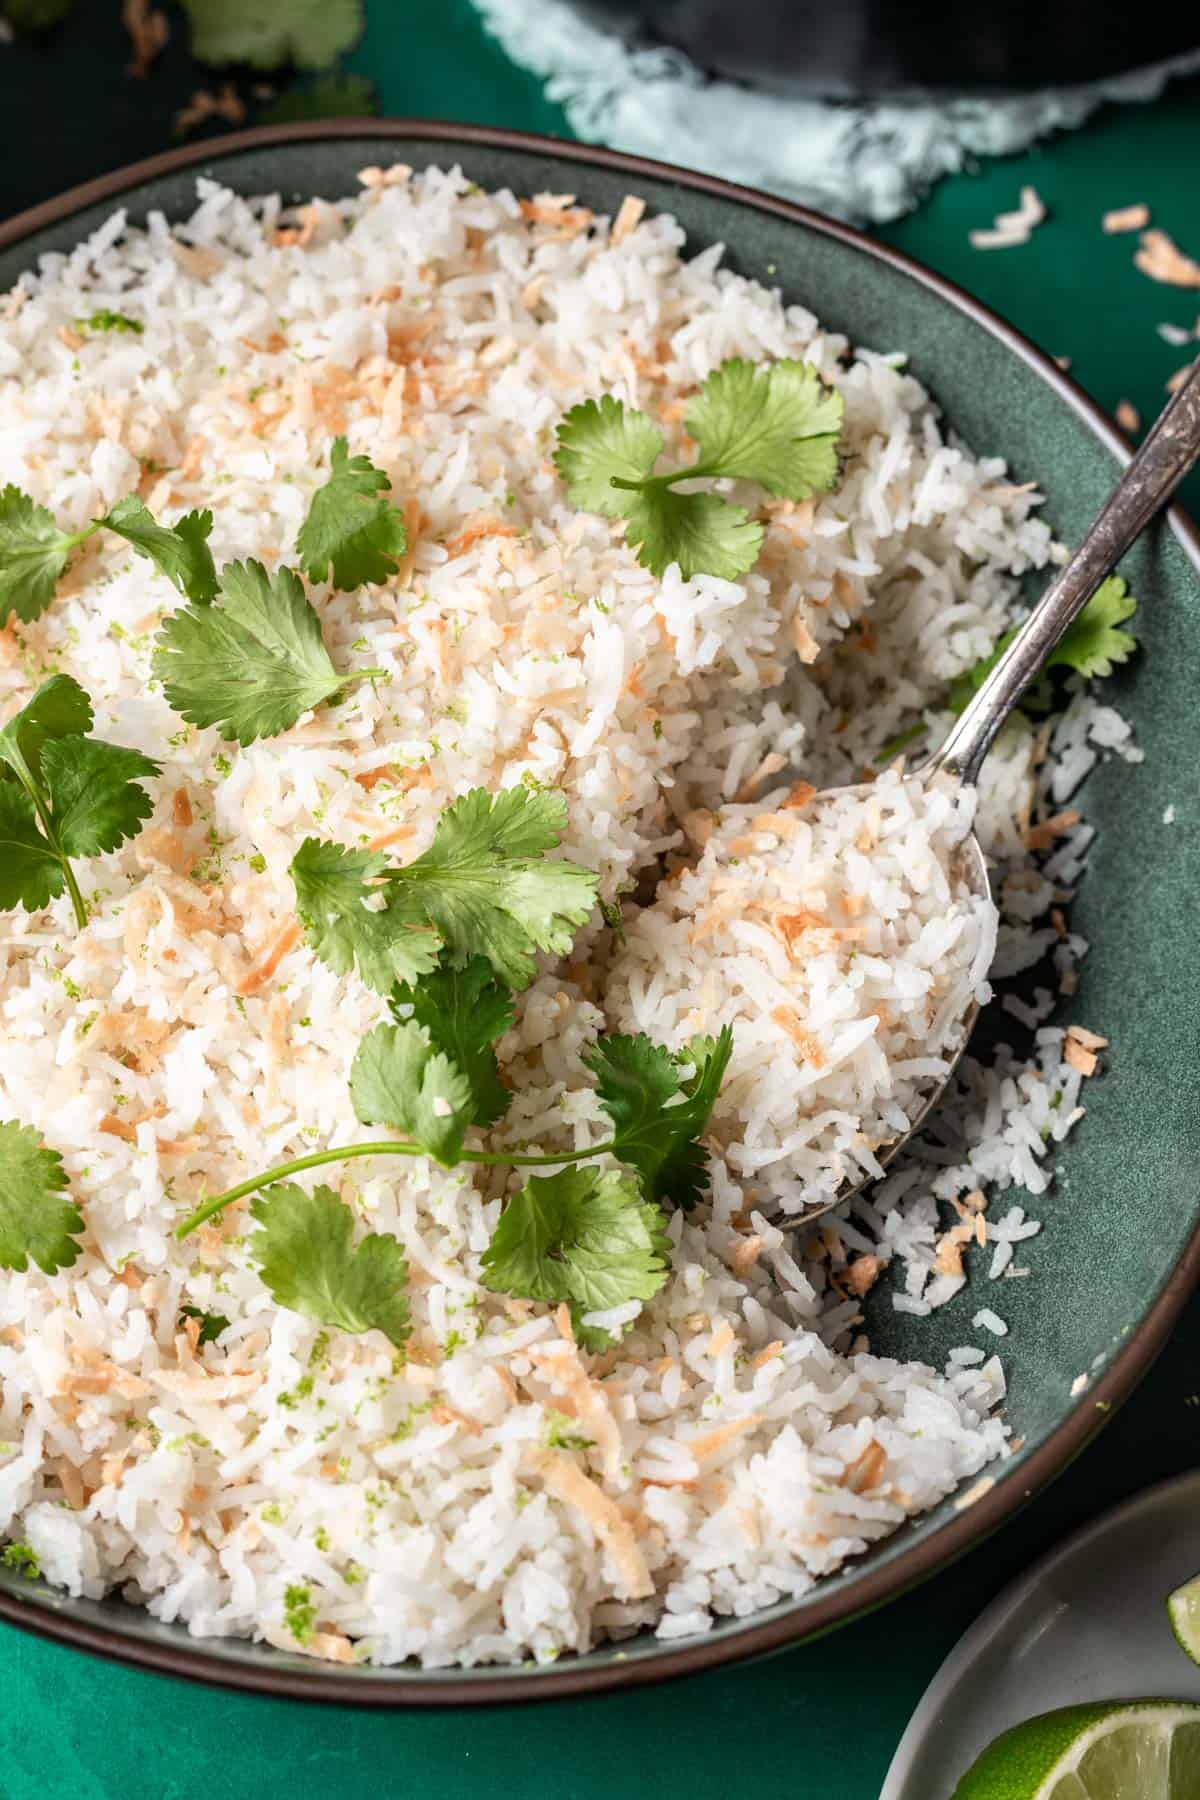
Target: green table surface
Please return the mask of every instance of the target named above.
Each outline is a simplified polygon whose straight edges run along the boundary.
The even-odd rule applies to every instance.
[[[197,1800],[273,1800],[304,1791],[332,1800],[401,1794],[449,1800],[493,1794],[575,1800],[653,1791],[664,1800],[706,1800],[754,1791],[766,1800],[875,1800],[891,1754],[924,1687],[960,1634],[1001,1587],[1067,1532],[1142,1486],[1194,1466],[1200,1434],[1200,1305],[1194,1303],[1171,1344],[1132,1401],[1077,1463],[1003,1531],[914,1594],[822,1641],[772,1659],[621,1697],[541,1705],[516,1711],[376,1715],[230,1695],[101,1663],[0,1626],[0,1797],[4,1800]],[[1099,221],[1105,209],[1141,200],[1186,249],[1200,250],[1193,175],[1200,161],[1200,82],[1191,81],[1150,106],[1106,109],[1079,132],[944,181],[918,211],[879,234],[979,295],[1053,354],[1070,358],[1073,373],[1109,411],[1125,398],[1148,420],[1163,402],[1165,381],[1184,358],[1154,331],[1164,319],[1190,327],[1200,309],[1200,292],[1155,285],[1132,268],[1133,238],[1103,236]],[[207,78],[189,63],[178,29],[161,67],[146,84],[125,80],[116,6],[85,1],[87,18],[31,47],[0,49],[4,142],[56,116],[52,141],[37,129],[38,156],[0,160],[0,211],[14,211],[89,176],[167,145],[174,108]],[[379,0],[349,65],[377,81],[385,113],[449,118],[571,135],[563,113],[486,38],[467,0]],[[1013,204],[1023,181],[1035,183],[1052,216],[1027,247],[983,254],[968,247],[967,232]],[[1200,477],[1187,497],[1200,512]]]

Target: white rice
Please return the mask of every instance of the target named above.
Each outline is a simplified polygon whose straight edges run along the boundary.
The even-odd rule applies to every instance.
[[[863,1294],[896,1259],[895,1307],[925,1314],[963,1287],[959,1214],[995,1260],[1037,1229],[1016,1207],[989,1229],[983,1187],[1046,1188],[1045,1155],[1082,1111],[1060,1030],[1041,1025],[1034,1054],[962,1063],[952,1099],[914,1152],[842,1217],[798,1242],[765,1216],[820,1189],[827,1155],[862,1168],[942,1055],[962,996],[985,997],[992,922],[947,883],[942,853],[969,822],[949,801],[919,819],[898,776],[879,782],[858,886],[875,938],[831,938],[794,981],[786,939],[745,905],[700,943],[684,921],[720,901],[724,850],[744,835],[758,893],[782,901],[805,856],[806,909],[854,928],[829,873],[853,828],[839,814],[768,829],[770,772],[792,763],[817,785],[856,778],[883,741],[922,710],[936,731],[945,684],[990,649],[1017,605],[1017,576],[1057,555],[1032,493],[949,439],[901,357],[849,351],[805,309],[721,269],[719,249],[684,261],[680,228],[663,216],[611,234],[606,222],[475,190],[456,172],[370,174],[363,197],[303,209],[279,244],[280,201],[246,202],[204,180],[190,221],[131,230],[120,213],[69,256],[48,256],[0,312],[0,473],[77,526],[135,487],[163,514],[212,505],[216,555],[285,559],[340,429],[414,502],[412,562],[384,587],[313,595],[335,660],[384,666],[387,680],[247,751],[181,725],[148,675],[152,635],[173,594],[147,563],[106,534],[94,539],[41,620],[0,637],[4,717],[51,667],[75,674],[95,698],[99,733],[164,760],[150,827],[88,871],[97,912],[79,933],[65,904],[0,919],[0,1114],[34,1125],[63,1156],[87,1222],[84,1254],[59,1276],[0,1274],[0,1534],[31,1545],[47,1578],[75,1595],[115,1591],[202,1635],[255,1635],[289,1647],[287,1588],[309,1591],[318,1627],[300,1648],[331,1659],[440,1664],[546,1659],[648,1626],[672,1638],[803,1592],[1006,1452],[999,1360],[965,1345],[943,1372],[875,1357],[861,1334]],[[607,1363],[582,1357],[545,1309],[490,1296],[477,1277],[505,1189],[413,1159],[342,1183],[372,1227],[398,1236],[413,1271],[410,1355],[276,1309],[243,1252],[244,1212],[179,1246],[170,1230],[195,1200],[287,1155],[361,1136],[346,1095],[347,1067],[382,1003],[296,943],[257,981],[293,910],[289,858],[307,833],[419,852],[454,795],[527,779],[555,784],[569,802],[569,853],[597,869],[610,902],[668,855],[681,872],[618,946],[596,920],[564,968],[544,967],[501,1050],[515,1096],[508,1129],[552,1149],[602,1129],[579,1056],[603,1026],[641,1027],[667,1042],[732,1021],[738,1060],[715,1122],[711,1202],[671,1220],[672,1274]],[[678,445],[682,401],[714,365],[733,355],[810,359],[843,391],[849,463],[839,490],[805,506],[772,505],[761,565],[741,582],[649,576],[608,521],[572,512],[548,460],[558,416],[578,398],[608,391],[651,410]],[[1017,728],[993,753],[978,824],[997,862],[1000,975],[1045,962],[1064,993],[1083,945],[1045,918],[1082,867],[1086,827],[1068,829],[1042,875],[1017,823],[1053,812],[1103,748],[1133,756],[1122,720],[1079,695],[1046,744]],[[178,1324],[181,1302],[228,1315],[229,1331],[198,1353]],[[75,322],[106,306],[135,315],[143,335],[79,335]],[[688,858],[700,815],[719,819],[695,868]],[[811,1033],[825,1066],[796,1052]]]

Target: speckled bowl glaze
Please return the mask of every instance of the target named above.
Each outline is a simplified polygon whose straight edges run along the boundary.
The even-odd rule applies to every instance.
[[[1200,681],[1200,539],[1178,513],[1151,530],[1122,565],[1142,604],[1138,625],[1143,653],[1111,679],[1111,698],[1134,719],[1145,762],[1098,767],[1087,784],[1084,806],[1099,832],[1073,917],[1093,945],[1071,1015],[1113,1037],[1107,1075],[1088,1090],[1089,1118],[1060,1154],[1056,1194],[1036,1207],[1049,1224],[1033,1250],[1034,1278],[1004,1287],[1012,1423],[1022,1446],[974,1505],[945,1503],[800,1600],[717,1625],[705,1637],[662,1645],[650,1636],[544,1668],[437,1670],[333,1667],[252,1642],[197,1639],[119,1601],[86,1603],[0,1573],[0,1616],[29,1630],[139,1665],[242,1689],[377,1706],[497,1703],[623,1688],[770,1651],[821,1633],[911,1588],[998,1526],[1074,1457],[1151,1364],[1200,1274],[1200,1074],[1194,915],[1200,876],[1195,720]],[[680,217],[695,250],[720,240],[734,268],[770,280],[860,345],[907,350],[912,368],[974,448],[1004,455],[1018,479],[1036,477],[1047,495],[1047,515],[1066,540],[1080,535],[1128,455],[1117,433],[1073,382],[1015,331],[950,284],[842,225],[784,202],[662,165],[533,137],[431,122],[354,120],[252,131],[162,156],[91,183],[0,228],[0,290],[45,252],[68,250],[120,204],[138,221],[154,207],[177,219],[192,206],[197,175],[213,175],[242,192],[335,197],[355,189],[357,169],[374,162],[459,163],[481,184],[575,193],[592,208],[612,213],[629,190]],[[884,1298],[869,1323],[877,1349],[934,1363],[966,1335],[981,1298],[978,1272],[965,1292],[929,1320],[893,1316]],[[1082,1371],[1092,1376],[1084,1393],[1070,1391]],[[1175,804],[1179,823],[1163,825],[1166,805]]]

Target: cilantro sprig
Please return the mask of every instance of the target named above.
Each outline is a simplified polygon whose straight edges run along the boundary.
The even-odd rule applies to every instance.
[[[1051,711],[1056,701],[1049,671],[1056,667],[1077,673],[1087,680],[1105,678],[1131,657],[1138,647],[1134,633],[1120,628],[1135,614],[1139,603],[1120,576],[1108,577],[1074,620],[1025,692],[1023,707],[1040,714]],[[1001,635],[992,650],[950,683],[944,704],[956,717],[962,713],[1015,638],[1020,627],[1016,625]],[[924,720],[917,720],[883,745],[875,757],[876,767],[884,766],[909,745],[921,739],[927,728]]]
[[[87,925],[88,913],[72,861],[111,851],[138,832],[152,810],[152,802],[141,783],[159,773],[159,764],[137,751],[90,737],[93,711],[87,693],[70,676],[54,675],[41,685],[30,701],[0,731],[0,908],[36,911],[67,889],[79,928]]]
[[[1069,627],[1055,648],[1049,653],[1029,693],[1048,704],[1045,674],[1055,666],[1073,671],[1088,679],[1111,676],[1114,667],[1128,660],[1138,646],[1134,634],[1119,628],[1137,611],[1138,601],[1128,591],[1126,582],[1117,575],[1105,580]],[[947,704],[956,715],[962,712],[1017,635],[1018,625],[1001,635],[992,651],[951,683]]]
[[[35,620],[47,608],[74,549],[104,528],[124,537],[136,551],[152,560],[184,596],[202,603],[212,600],[216,590],[216,573],[207,541],[213,524],[211,512],[187,512],[171,527],[160,525],[136,494],[120,500],[105,514],[74,533],[61,531],[49,510],[10,483],[0,491],[0,623],[13,614],[25,623]]]
[[[483,1283],[490,1290],[554,1304],[568,1302],[577,1335],[591,1347],[603,1347],[608,1335],[584,1324],[584,1314],[607,1311],[630,1300],[650,1300],[667,1278],[670,1250],[660,1209],[642,1196],[637,1182],[625,1172],[569,1168],[548,1177],[533,1177],[509,1200],[482,1259]]]
[[[353,1215],[332,1190],[320,1185],[310,1194],[293,1183],[275,1183],[254,1202],[250,1212],[258,1229],[250,1237],[250,1256],[277,1303],[323,1324],[356,1333],[378,1328],[399,1348],[409,1335],[409,1308],[404,1292],[408,1268],[399,1242],[389,1234],[370,1233],[353,1245]]]
[[[48,1276],[74,1263],[81,1252],[75,1236],[83,1230],[82,1215],[67,1191],[67,1178],[60,1155],[45,1146],[35,1130],[7,1120],[0,1123],[0,1267],[24,1273],[32,1262]]]
[[[303,714],[358,681],[383,675],[379,668],[339,672],[325,647],[319,620],[295,572],[282,566],[272,575],[254,559],[223,565],[213,603],[189,605],[173,613],[159,632],[153,663],[170,706],[195,726],[216,726],[223,739],[246,745],[289,729]]]
[[[336,589],[347,590],[387,580],[395,571],[408,545],[403,513],[381,496],[391,490],[389,477],[364,455],[349,456],[347,438],[339,435],[331,446],[331,476],[315,493],[296,541],[302,567],[311,580],[322,581],[328,575]]]
[[[516,787],[493,794],[474,788],[444,811],[428,851],[400,868],[369,852],[348,851],[313,838],[306,840],[291,863],[299,916],[315,952],[340,974],[355,964],[365,983],[385,994],[396,980],[410,981],[432,972],[443,950],[452,966],[463,966],[475,954],[485,958],[501,980],[518,989],[532,980],[536,950],[562,954],[593,908],[597,883],[592,872],[570,861],[545,859],[557,847],[566,824],[566,806],[561,794]]]
[[[613,1155],[637,1170],[648,1198],[657,1201],[669,1199],[684,1210],[692,1209],[708,1185],[707,1162],[699,1141],[721,1087],[733,1049],[732,1029],[725,1025],[717,1036],[695,1036],[681,1052],[672,1053],[641,1034],[602,1036],[583,1059],[597,1079],[598,1098],[614,1124]]]
[[[512,993],[496,979],[486,958],[474,957],[462,970],[443,966],[418,983],[397,985],[392,995],[393,1024],[380,1024],[362,1040],[351,1070],[349,1094],[361,1123],[398,1125],[426,1153],[448,1168],[460,1159],[467,1130],[493,1126],[507,1109],[510,1095],[499,1079],[494,1043],[513,1023]]]
[[[674,562],[685,578],[704,573],[732,580],[752,569],[762,549],[763,528],[745,509],[709,491],[681,491],[678,484],[708,477],[751,481],[777,496],[797,501],[833,487],[838,473],[838,443],[844,409],[841,395],[823,382],[814,366],[785,358],[764,369],[737,358],[725,361],[709,375],[685,411],[685,427],[699,449],[696,462],[659,475],[653,471],[664,446],[664,437],[648,416],[609,396],[572,407],[559,424],[554,462],[576,508],[627,521],[627,537],[642,564],[661,577]]]

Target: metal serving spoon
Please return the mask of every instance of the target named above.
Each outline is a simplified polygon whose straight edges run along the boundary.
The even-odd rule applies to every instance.
[[[954,724],[942,746],[912,774],[917,781],[939,774],[973,787],[987,753],[1001,727],[1064,633],[1200,456],[1200,360],[1158,418],[1076,550]],[[980,1008],[974,1004],[964,1017],[961,1040],[950,1054],[946,1076],[929,1093],[905,1133],[877,1151],[877,1160],[885,1170],[938,1105],[967,1044]],[[845,1182],[832,1199],[814,1203],[799,1213],[774,1216],[779,1226],[806,1226],[880,1178],[870,1173],[856,1182]],[[961,872],[972,894],[991,898],[985,853],[973,832],[960,846]]]

